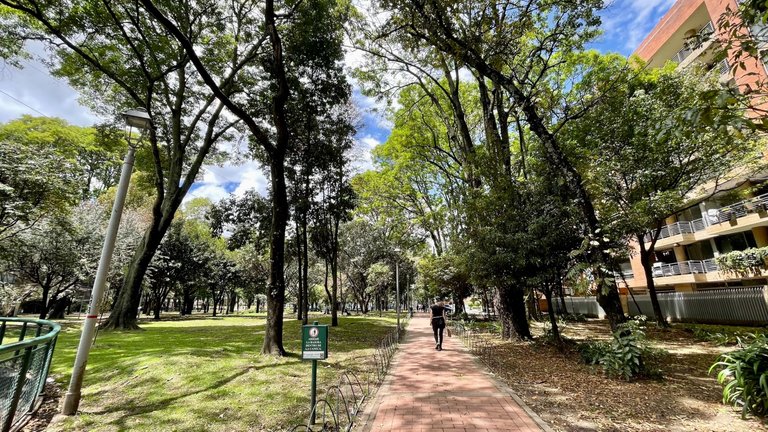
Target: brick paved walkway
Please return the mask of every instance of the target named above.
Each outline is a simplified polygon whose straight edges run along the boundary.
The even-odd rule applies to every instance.
[[[388,378],[378,393],[364,431],[378,432],[399,431],[469,432],[480,431],[542,431],[538,424],[515,400],[504,386],[493,379],[479,367],[457,338],[448,338],[446,333],[442,352],[436,351],[432,332],[427,315],[414,316],[409,326],[406,339],[397,353]]]

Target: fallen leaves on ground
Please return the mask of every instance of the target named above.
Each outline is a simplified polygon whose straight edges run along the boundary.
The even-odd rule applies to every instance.
[[[696,342],[690,332],[673,328],[668,330],[648,329],[648,336],[652,346],[670,351],[661,364],[665,379],[628,382],[603,377],[601,366],[589,366],[580,362],[578,353],[571,348],[562,353],[555,347],[541,342],[496,341],[488,361],[490,369],[512,388],[529,406],[557,431],[706,431],[751,432],[768,430],[759,420],[752,418],[742,420],[739,412],[721,403],[722,392],[714,377],[706,373],[718,355],[735,347],[719,347],[707,342]],[[606,339],[610,336],[606,321],[593,320],[585,323],[572,323],[563,331],[566,337],[579,341],[587,339]],[[534,331],[541,334],[544,330],[536,325]]]

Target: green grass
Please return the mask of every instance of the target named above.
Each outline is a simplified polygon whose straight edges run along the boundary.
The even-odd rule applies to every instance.
[[[283,430],[305,421],[309,410],[310,362],[300,361],[300,323],[294,320],[285,321],[284,346],[292,355],[281,358],[259,355],[263,340],[265,320],[263,316],[233,316],[235,317],[163,321],[142,324],[143,331],[123,332],[101,332],[90,355],[79,414],[52,425],[52,430],[123,431],[240,431]],[[320,363],[318,374],[318,392],[336,382],[341,371],[358,369],[369,360],[374,347],[394,325],[392,317],[339,317],[340,325],[329,330],[329,359]],[[51,372],[58,382],[67,386],[79,335],[79,326],[68,325],[63,329],[58,341]],[[319,318],[320,324],[330,324],[329,318]]]

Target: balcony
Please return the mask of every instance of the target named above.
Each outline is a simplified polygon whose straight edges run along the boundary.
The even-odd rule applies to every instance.
[[[665,264],[659,263],[655,263],[652,270],[654,278],[677,276],[693,274],[703,274],[713,272],[717,272],[719,269],[714,259],[709,259],[705,260],[692,260]]]
[[[741,217],[747,216],[752,213],[758,213],[768,210],[768,193],[759,196],[741,201],[734,204],[717,209],[709,211],[707,217],[711,225],[714,224],[733,221]]]
[[[679,221],[662,227],[655,247],[660,248],[677,243],[681,245],[703,240],[731,232],[747,229],[756,224],[763,224],[762,216],[766,216],[765,212],[768,211],[768,193],[744,200],[721,208],[708,210],[706,216],[692,221]],[[743,226],[734,228],[730,225],[737,225],[738,219],[755,214],[753,218],[741,221]],[[644,238],[644,243],[651,243],[652,233],[648,232]],[[715,226],[729,221],[729,226],[724,228]]]
[[[704,230],[706,227],[703,217],[692,221],[680,221],[662,227],[657,240],[661,240],[680,235],[689,234]],[[652,233],[648,232],[644,238],[645,243],[650,243],[652,239]]]
[[[687,37],[683,44],[683,47],[674,55],[673,55],[671,60],[678,63],[680,68],[685,68],[695,59],[710,47],[714,41],[713,35],[714,31],[714,27],[711,21],[706,24],[698,31]]]

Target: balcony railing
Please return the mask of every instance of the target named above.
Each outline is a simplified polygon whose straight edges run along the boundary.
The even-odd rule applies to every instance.
[[[710,225],[717,224],[725,222],[754,213],[762,211],[768,211],[768,193],[759,196],[741,201],[734,204],[716,209],[712,209],[708,210],[706,218]],[[659,240],[686,233],[694,233],[705,230],[706,225],[703,217],[692,221],[679,221],[662,227],[658,238]],[[650,232],[645,235],[644,240],[647,243],[651,242],[652,237],[652,233]]]
[[[711,21],[710,21],[699,30],[696,35],[685,41],[682,49],[677,52],[672,58],[672,60],[678,63],[682,63],[687,58],[695,51],[701,47],[704,43],[709,40],[714,32],[714,27]]]
[[[658,265],[654,265],[653,270],[653,278],[693,274],[701,274],[718,271],[718,267],[714,259],[709,259],[705,260],[692,260]]]
[[[730,65],[727,60],[728,59],[723,59],[714,66],[714,67],[719,73],[722,76],[730,73]]]
[[[707,216],[711,224],[721,223],[745,216],[751,213],[756,213],[762,211],[768,210],[768,193],[756,197],[741,201],[731,205],[714,210],[710,210]]]
[[[662,239],[686,233],[693,233],[705,229],[705,225],[703,219],[697,219],[693,221],[681,221],[666,225],[661,230],[658,239]],[[652,233],[647,233],[643,240],[647,243],[652,240]]]

